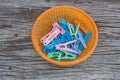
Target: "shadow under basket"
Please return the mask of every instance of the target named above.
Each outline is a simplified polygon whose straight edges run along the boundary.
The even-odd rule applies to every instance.
[[[34,47],[34,48],[41,57],[47,61],[53,64],[61,66],[71,66],[79,63],[87,59],[93,52],[97,44],[98,40],[98,33],[97,28],[92,18],[86,13],[82,10],[71,6],[56,6],[58,7],[54,7],[47,10],[40,15],[35,22],[32,29],[32,43]],[[88,28],[89,32],[92,32],[92,36],[88,42],[87,44],[87,48],[82,50],[82,52],[80,56],[76,56],[78,57],[74,60],[62,60],[58,61],[47,57],[47,52],[45,53],[41,52],[41,50],[43,46],[44,45],[40,42],[40,38],[42,37],[50,31],[51,31],[52,27],[52,25],[54,22],[58,22],[58,18],[62,18],[72,23],[74,23],[74,20],[78,19],[82,21],[85,27]]]

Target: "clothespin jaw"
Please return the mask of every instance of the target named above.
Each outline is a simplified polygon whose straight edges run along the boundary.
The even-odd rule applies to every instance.
[[[80,24],[79,22],[77,26],[75,31],[72,24],[68,24],[68,28],[70,32],[70,33],[74,38],[75,40],[77,38],[77,34],[80,26]]]
[[[86,33],[87,35],[88,31],[88,30],[85,26],[82,21],[78,20],[75,20],[74,23],[76,25],[78,25],[79,22],[81,24],[80,29]]]

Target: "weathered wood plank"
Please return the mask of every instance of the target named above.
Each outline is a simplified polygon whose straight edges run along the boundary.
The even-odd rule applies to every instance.
[[[3,80],[19,80],[23,79],[30,80],[51,80],[49,79],[56,80],[120,80],[120,27],[120,1],[118,0],[98,0],[100,1],[92,0],[85,1],[83,0],[75,0],[77,1],[69,0],[38,0],[0,0],[0,79]],[[99,33],[99,42],[97,47],[93,54],[89,59],[82,63],[72,67],[59,67],[51,64],[45,61],[37,54],[33,48],[31,41],[31,34],[32,26],[36,18],[44,11],[51,7],[57,6],[58,5],[70,5],[75,6],[84,10],[93,17],[98,27]]]

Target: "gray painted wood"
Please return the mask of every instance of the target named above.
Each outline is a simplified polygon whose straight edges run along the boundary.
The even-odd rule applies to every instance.
[[[0,80],[120,80],[120,1],[118,0],[90,0],[86,1],[82,0],[74,0],[76,1],[70,0],[0,0]],[[71,67],[59,67],[51,64],[42,59],[35,51],[33,48],[31,41],[31,32],[32,26],[37,17],[44,11],[51,7],[57,6],[58,5],[70,5],[75,6],[82,9],[92,16],[96,23],[99,31],[99,40],[98,45],[92,56],[84,62],[75,66]]]

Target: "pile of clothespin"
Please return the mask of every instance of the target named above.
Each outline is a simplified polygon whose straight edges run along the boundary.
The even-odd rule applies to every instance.
[[[91,37],[92,36],[92,32],[89,32],[88,30],[80,20],[75,20],[73,25],[72,23],[71,23],[66,20],[65,20],[61,18],[58,19],[58,24],[57,22],[53,23],[53,25],[51,26],[53,26],[51,31],[39,40],[45,45],[42,48],[42,52],[48,51],[46,52],[48,52],[47,56],[48,58],[52,58],[56,60],[71,59],[76,59],[76,57],[80,55],[83,49],[83,48],[87,48],[86,44]],[[80,31],[79,29],[80,27]]]

